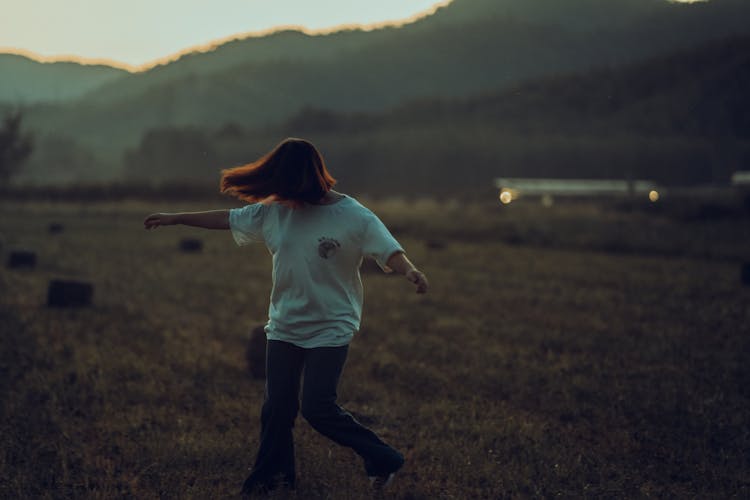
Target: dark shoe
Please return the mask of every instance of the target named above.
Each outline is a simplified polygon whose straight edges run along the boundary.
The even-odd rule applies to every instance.
[[[246,479],[240,493],[242,500],[250,498],[254,495],[265,495],[274,490],[282,488],[294,490],[295,486],[294,482],[280,475],[276,478],[262,480],[252,474],[250,474]]]
[[[271,485],[270,484],[261,482],[256,480],[251,476],[245,480],[240,493],[242,500],[247,500],[251,498],[256,495],[262,495],[266,494],[272,490]]]
[[[391,485],[395,477],[396,473],[400,470],[404,463],[403,457],[396,468],[397,469],[382,473],[378,473],[374,475],[368,475],[371,484],[374,490],[381,491],[385,489],[390,485]]]
[[[397,472],[393,472],[386,475],[378,476],[369,476],[370,482],[374,490],[380,491],[385,489],[392,483],[395,476]]]

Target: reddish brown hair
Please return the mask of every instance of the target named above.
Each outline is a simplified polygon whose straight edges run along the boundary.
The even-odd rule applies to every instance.
[[[273,150],[254,162],[238,167],[223,170],[220,184],[221,192],[251,203],[261,202],[267,204],[276,201],[295,207],[301,206],[303,202],[314,203],[321,199],[337,182],[327,170],[322,156],[312,143],[303,139],[287,138],[276,146]]]

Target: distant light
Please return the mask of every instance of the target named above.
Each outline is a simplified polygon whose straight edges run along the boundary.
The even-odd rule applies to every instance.
[[[541,205],[547,208],[551,207],[554,203],[554,200],[552,196],[548,194],[546,194],[541,197]]]
[[[509,191],[503,190],[500,195],[499,200],[504,204],[510,204],[512,200],[512,195]]]
[[[656,202],[659,200],[659,196],[660,197],[658,192],[654,190],[651,190],[649,194],[649,200],[652,202]]]

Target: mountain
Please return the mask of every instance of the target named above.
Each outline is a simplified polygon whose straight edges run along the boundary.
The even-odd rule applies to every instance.
[[[372,40],[392,30],[391,27],[371,32],[356,30],[348,30],[318,35],[311,35],[295,30],[284,30],[261,36],[253,36],[226,42],[210,50],[193,52],[182,55],[174,62],[158,65],[145,71],[130,74],[125,77],[96,89],[85,96],[87,101],[100,102],[136,97],[154,87],[161,85],[170,86],[184,79],[193,79],[224,72],[237,67],[270,64],[280,61],[290,61],[300,63],[320,63],[332,60],[367,44]]]
[[[231,122],[250,129],[266,124],[280,124],[303,109],[313,107],[340,113],[361,112],[374,113],[396,107],[407,101],[428,97],[452,99],[511,88],[523,81],[603,67],[615,67],[734,34],[750,32],[750,3],[743,0],[716,0],[692,4],[678,4],[662,0],[456,0],[432,15],[408,25],[371,31],[347,31],[326,35],[308,35],[291,31],[230,42],[210,52],[185,55],[177,61],[109,82],[77,100],[54,106],[39,106],[29,109],[27,125],[43,134],[61,134],[93,154],[112,171],[120,163],[123,151],[135,147],[148,130],[167,127],[218,127]]]
[[[423,99],[377,113],[344,113],[320,109],[305,109],[278,127],[244,130],[238,127],[157,129],[149,132],[139,146],[127,154],[128,176],[163,181],[193,179],[214,185],[219,168],[242,163],[257,157],[286,135],[310,138],[322,149],[331,167],[347,189],[372,194],[414,194],[487,193],[494,177],[510,176],[537,177],[648,178],[669,186],[711,182],[727,183],[733,171],[744,168],[750,151],[750,35],[707,43],[694,48],[616,69],[607,68],[525,82],[509,89],[458,99]]]
[[[185,102],[197,95],[224,104],[223,94],[203,95],[204,89],[227,87],[250,100],[275,91],[280,80],[288,90],[283,100],[293,107],[310,102],[343,108],[387,106],[422,95],[461,95],[532,77],[606,64],[615,65],[736,33],[749,32],[750,4],[743,0],[716,0],[695,4],[679,4],[664,0],[456,0],[431,15],[401,28],[387,28],[371,31],[352,30],[323,35],[309,35],[291,30],[229,42],[209,52],[186,54],[174,62],[109,83],[86,96],[88,101],[108,103],[142,97],[145,101],[167,88],[182,87]],[[186,112],[170,119],[193,123],[202,116],[213,119],[209,112]],[[278,114],[268,105],[247,119],[259,121]],[[341,104],[341,91],[348,89],[353,98]],[[325,81],[326,89],[311,88],[311,82]]]
[[[648,178],[669,186],[708,183],[727,184],[734,171],[747,169],[750,146],[750,35],[706,43],[694,48],[615,69],[604,68],[566,76],[538,79],[505,90],[462,99],[428,99],[403,105],[385,113],[354,115],[311,110],[296,115],[278,133],[309,137],[328,147],[333,163],[347,166],[346,174],[358,189],[385,193],[393,185],[382,180],[399,178],[399,185],[410,185],[417,193],[444,192],[464,188],[468,193],[489,185],[492,178],[506,176],[537,177]]]
[[[437,9],[435,13],[404,28],[387,27],[371,31],[345,30],[323,35],[309,35],[295,30],[285,30],[259,37],[253,36],[228,42],[206,52],[196,52],[185,54],[172,63],[161,65],[144,72],[136,73],[98,89],[85,97],[89,100],[123,99],[146,91],[151,87],[185,79],[195,79],[237,68],[245,68],[249,72],[282,63],[292,63],[305,71],[305,66],[363,57],[370,51],[375,52],[374,57],[391,59],[407,48],[406,54],[411,57],[449,43],[455,31],[479,24],[486,33],[481,34],[482,42],[500,38],[493,44],[502,47],[519,34],[517,24],[548,27],[562,26],[573,31],[586,31],[613,27],[613,18],[618,25],[658,10],[667,10],[671,5],[663,0],[612,0],[608,3],[597,0],[534,0],[530,1],[508,0],[455,0],[451,5]],[[503,35],[503,27],[512,29]],[[570,15],[571,10],[583,15]]]
[[[671,10],[676,5],[660,0],[533,0],[528,1],[508,0],[454,0],[451,4],[438,10],[431,21],[446,24],[461,24],[487,18],[504,19],[512,19],[522,22],[532,22],[542,24],[561,24],[574,31],[587,31],[624,24],[648,15]]]
[[[79,98],[88,92],[127,74],[127,71],[104,65],[86,65],[70,62],[59,62],[45,63],[36,61],[24,56],[12,54],[0,54],[0,101],[16,105],[43,102],[57,102]]]
[[[706,43],[693,48],[617,68],[602,68],[569,75],[532,80],[509,89],[453,100],[427,99],[405,104],[386,113],[370,116],[369,125],[390,128],[416,128],[443,123],[477,124],[510,131],[521,129],[538,133],[551,133],[564,129],[567,134],[605,135],[614,131],[662,136],[675,135],[750,139],[750,40],[750,36],[739,36]],[[338,128],[349,129],[360,118],[333,114],[330,119]],[[289,123],[304,127],[312,113],[302,113]],[[322,125],[311,118],[313,128]]]

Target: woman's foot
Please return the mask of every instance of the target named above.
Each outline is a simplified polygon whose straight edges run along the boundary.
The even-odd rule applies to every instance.
[[[260,479],[251,473],[246,479],[242,487],[240,494],[243,500],[251,498],[254,495],[264,495],[279,488],[283,488],[293,490],[295,486],[294,482],[280,475],[278,477],[269,479]]]
[[[369,479],[373,489],[378,490],[382,490],[386,488],[391,485],[394,479],[397,472],[403,467],[404,461],[403,457],[399,454],[400,459],[395,469],[391,469],[390,471],[381,473],[377,473],[373,475],[368,474]]]
[[[370,482],[374,490],[383,490],[388,487],[392,483],[395,476],[397,472],[393,472],[386,475],[380,476],[369,476]]]

